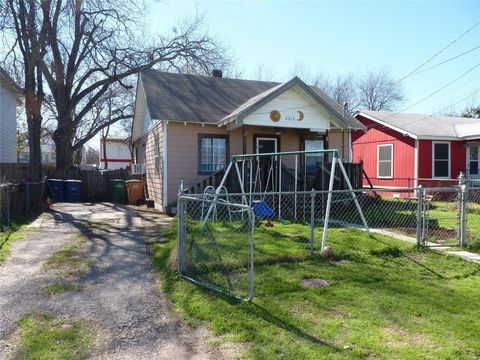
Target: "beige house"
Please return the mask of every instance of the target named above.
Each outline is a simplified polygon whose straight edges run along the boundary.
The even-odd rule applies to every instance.
[[[345,162],[351,162],[351,130],[365,129],[364,125],[348,114],[343,107],[331,99],[319,88],[307,85],[297,77],[283,83],[222,78],[220,71],[215,71],[211,77],[176,74],[148,70],[139,75],[132,135],[135,161],[133,169],[145,169],[149,198],[154,200],[156,208],[163,212],[176,203],[180,180],[184,180],[185,187],[198,188],[198,184],[224,169],[232,155],[239,154],[336,148]]]

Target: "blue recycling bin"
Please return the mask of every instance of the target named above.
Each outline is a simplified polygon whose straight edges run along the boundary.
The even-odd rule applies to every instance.
[[[47,181],[49,193],[51,197],[54,202],[64,202],[65,200],[65,191],[64,180],[60,179],[48,179]]]
[[[76,180],[72,179],[70,180],[66,180],[65,183],[65,198],[66,202],[81,202],[82,185],[82,181],[80,180]]]
[[[275,216],[275,210],[269,207],[265,201],[259,200],[256,200],[252,201],[251,206],[253,210],[256,217],[265,219],[272,218]]]

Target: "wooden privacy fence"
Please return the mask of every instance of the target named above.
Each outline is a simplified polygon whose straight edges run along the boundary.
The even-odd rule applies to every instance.
[[[0,184],[0,231],[3,231],[3,227],[10,225],[13,219],[19,216],[24,217],[33,212],[37,212],[45,207],[46,203],[44,202],[45,194],[45,181],[39,182],[32,182],[6,183]]]
[[[61,179],[66,180],[73,179],[82,181],[82,200],[90,202],[106,201],[110,201],[111,197],[111,180],[118,179],[126,180],[131,179],[139,179],[140,175],[132,175],[130,171],[125,169],[111,170],[83,170],[73,169],[64,171],[53,169],[47,169],[46,176],[50,179]]]
[[[29,180],[28,173],[28,164],[22,163],[0,163],[0,183],[12,182],[15,183],[25,182]],[[43,175],[50,169],[52,169],[52,166],[42,165]]]

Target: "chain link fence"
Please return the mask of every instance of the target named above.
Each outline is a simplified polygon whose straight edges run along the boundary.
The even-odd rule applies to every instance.
[[[468,188],[465,184],[442,188],[418,188],[317,191],[281,192],[231,194],[224,189],[215,195],[214,191],[206,194],[181,196],[178,204],[179,216],[178,259],[180,273],[191,280],[242,298],[250,298],[253,294],[253,273],[263,266],[283,262],[300,262],[323,250],[323,245],[328,245],[330,237],[346,228],[354,228],[377,233],[425,246],[461,246],[480,239],[480,188]]]
[[[178,238],[177,249],[178,269],[181,276],[207,287],[242,298],[249,299],[253,298],[253,245],[254,216],[251,208],[244,205],[226,202],[223,198],[216,202],[205,199],[181,196],[178,201]]]
[[[418,189],[419,193],[422,194],[423,201],[423,212],[421,220],[422,232],[421,243],[425,245],[459,245],[463,244],[462,235],[461,220],[464,203],[462,188],[458,186],[454,187],[432,188]]]
[[[462,218],[462,225],[466,235],[465,234],[466,239],[465,240],[466,244],[477,243],[480,249],[480,188],[477,182],[476,186],[468,188],[465,196],[466,200],[466,204],[465,209],[466,216]]]

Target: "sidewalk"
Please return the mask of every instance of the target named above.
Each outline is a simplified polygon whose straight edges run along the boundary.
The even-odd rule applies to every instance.
[[[431,247],[443,251],[447,254],[457,256],[467,261],[471,261],[480,264],[480,254],[478,254],[462,250],[452,250],[455,248],[451,246],[445,246],[427,242],[426,246]],[[370,232],[392,237],[399,240],[405,241],[416,244],[417,242],[416,238],[401,234],[398,234],[387,230],[371,228]]]

